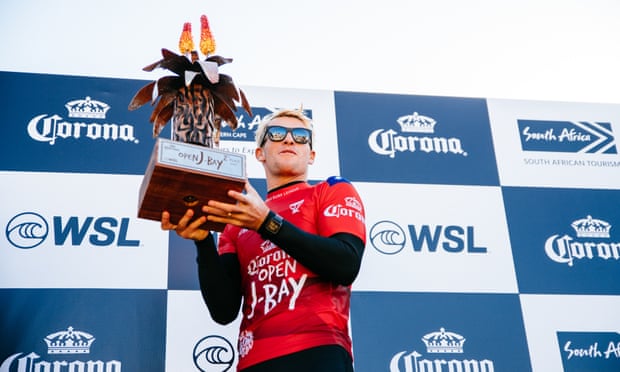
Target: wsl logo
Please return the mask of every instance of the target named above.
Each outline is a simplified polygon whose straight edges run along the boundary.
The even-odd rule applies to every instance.
[[[370,134],[368,140],[368,144],[371,150],[378,154],[395,158],[397,153],[410,152],[418,152],[466,156],[468,155],[462,146],[461,139],[453,137],[442,137],[434,135],[435,127],[437,123],[433,118],[421,115],[415,112],[413,114],[400,117],[396,120],[400,126],[401,131],[400,133],[392,129],[377,129]]]
[[[614,242],[610,241],[610,237],[611,223],[588,216],[586,218],[578,219],[571,224],[576,236],[572,236],[568,234],[555,234],[551,236],[546,240],[544,248],[547,255],[551,260],[557,263],[566,264],[572,267],[576,262],[581,260],[588,261],[594,260],[613,261],[617,262],[620,261],[620,242]]]
[[[410,240],[414,252],[421,252],[426,251],[430,253],[436,253],[441,251],[448,253],[487,254],[487,248],[476,243],[475,240],[475,226],[444,225],[408,225],[406,230],[397,224],[391,221],[381,221],[374,224],[369,233],[370,243],[376,250],[384,254],[391,255],[401,252]]]
[[[30,249],[41,245],[51,235],[54,245],[59,246],[71,245],[78,246],[89,243],[94,246],[137,247],[141,244],[139,240],[128,239],[130,218],[124,217],[119,219],[114,217],[96,217],[92,216],[86,217],[73,216],[66,218],[62,216],[53,216],[52,223],[48,224],[47,220],[38,213],[30,212],[24,212],[13,217],[6,225],[5,232],[7,239],[14,247],[22,249]]]
[[[63,140],[68,139],[80,140],[82,139],[112,141],[123,141],[137,144],[139,141],[135,136],[133,126],[128,124],[102,123],[95,122],[77,121],[70,122],[63,119],[60,115],[54,114],[41,114],[31,119],[27,127],[27,132],[32,139],[41,142],[46,142],[53,146],[59,138]],[[75,119],[104,120],[107,112],[111,107],[105,103],[87,97],[84,99],[69,101],[65,106],[68,112],[68,116]]]
[[[558,344],[560,348],[560,353],[562,357],[563,371],[568,372],[594,371],[601,372],[615,372],[620,371],[620,334],[616,332],[557,332]]]
[[[586,122],[527,120],[517,120],[520,134],[521,145],[523,151],[561,152],[572,153],[605,154],[617,154],[617,150],[614,137],[611,128],[611,123],[601,122]]]
[[[194,365],[202,372],[224,372],[229,371],[232,367],[234,362],[235,352],[233,346],[226,338],[220,336],[212,335],[202,338],[195,346],[193,351]]]
[[[121,372],[122,368],[122,363],[117,360],[104,361],[98,360],[80,360],[79,356],[90,353],[92,344],[95,340],[94,336],[88,333],[76,330],[70,326],[65,330],[53,333],[47,336],[43,339],[47,346],[47,354],[57,357],[61,355],[63,360],[56,360],[50,361],[42,360],[40,355],[34,352],[26,353],[15,353],[4,360],[0,366],[0,372],[8,372],[12,371],[19,372],[50,371],[59,372],[68,371],[76,371],[93,372],[97,371],[116,372]],[[78,359],[67,361],[68,357],[74,357]]]
[[[439,328],[441,330],[424,335],[421,339],[426,348],[426,352],[430,355],[426,358],[419,352],[415,350],[411,352],[407,351],[401,351],[395,354],[391,359],[389,367],[390,372],[430,372],[453,371],[463,371],[494,372],[494,364],[492,360],[486,359],[480,360],[463,358],[465,338],[461,335],[453,332],[448,332],[443,328]]]

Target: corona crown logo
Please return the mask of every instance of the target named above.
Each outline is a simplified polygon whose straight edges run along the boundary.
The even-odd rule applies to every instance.
[[[106,113],[110,108],[110,106],[102,102],[94,100],[87,96],[85,99],[71,101],[65,104],[68,111],[69,117],[80,118],[85,118],[106,119]]]
[[[608,222],[598,219],[594,219],[589,215],[585,218],[574,221],[571,225],[577,233],[577,237],[583,238],[587,237],[592,238],[610,238],[610,232],[611,226]]]
[[[426,345],[428,353],[463,353],[463,345],[466,339],[461,335],[451,332],[446,332],[443,327],[437,332],[432,332],[422,337],[422,340]]]
[[[412,114],[399,117],[397,121],[401,127],[402,132],[417,133],[433,133],[436,122],[435,120],[431,118],[426,116],[420,115],[416,112]]]
[[[61,331],[53,333],[45,337],[44,340],[48,346],[48,354],[86,354],[90,353],[90,345],[94,342],[95,337],[85,332],[79,331],[75,331],[71,326],[65,331]]]

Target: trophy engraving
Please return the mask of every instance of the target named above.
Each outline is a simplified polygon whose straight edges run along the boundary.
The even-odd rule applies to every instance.
[[[188,208],[193,208],[195,217],[201,216],[200,206],[211,199],[229,202],[235,202],[226,195],[228,190],[242,190],[246,181],[245,156],[218,150],[221,125],[223,121],[234,130],[238,124],[236,114],[238,102],[251,116],[251,108],[242,90],[237,88],[230,76],[219,73],[219,66],[232,62],[232,59],[214,55],[215,43],[209,27],[207,18],[204,14],[201,18],[200,50],[206,59],[200,60],[198,51],[194,49],[194,44],[191,32],[191,23],[184,24],[179,43],[180,55],[162,47],[162,59],[143,68],[146,72],[162,68],[177,74],[172,76],[165,76],[142,87],[131,100],[128,109],[135,110],[149,103],[154,107],[149,120],[153,125],[153,136],[158,137],[162,128],[172,120],[172,140],[158,138],[139,191],[138,217],[160,221],[163,210],[169,211],[173,222],[178,221]],[[221,231],[225,225],[208,222],[202,226],[211,230]]]

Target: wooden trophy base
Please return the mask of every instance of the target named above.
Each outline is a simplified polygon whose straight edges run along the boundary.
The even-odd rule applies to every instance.
[[[159,138],[156,143],[139,191],[138,217],[151,220],[161,221],[162,211],[169,211],[172,224],[176,224],[189,208],[194,211],[194,219],[204,215],[201,208],[210,200],[232,203],[237,202],[226,194],[230,190],[243,191],[247,179],[245,165],[245,156],[207,147],[178,142]],[[223,231],[225,224],[208,221],[200,227],[214,231]]]

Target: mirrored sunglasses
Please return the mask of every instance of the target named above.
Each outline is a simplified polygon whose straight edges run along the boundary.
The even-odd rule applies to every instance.
[[[300,127],[294,128],[288,128],[281,126],[269,126],[266,130],[265,134],[261,142],[261,146],[264,145],[267,138],[273,142],[279,142],[283,141],[286,137],[288,133],[290,133],[294,141],[299,144],[304,144],[309,143],[311,148],[312,148],[311,140],[312,132],[310,129]]]

